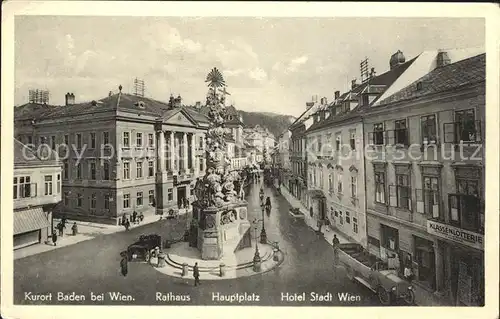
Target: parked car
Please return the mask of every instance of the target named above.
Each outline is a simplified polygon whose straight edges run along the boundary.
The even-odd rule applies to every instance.
[[[397,270],[393,269],[388,269],[387,265],[383,261],[368,253],[361,245],[353,243],[347,243],[345,244],[339,244],[336,252],[338,261],[346,270],[348,278],[364,285],[377,294],[380,301],[383,305],[389,305],[394,302],[401,299],[410,305],[414,304],[415,297],[412,285],[407,281],[398,276]]]
[[[129,261],[142,261],[149,262],[151,255],[151,251],[155,249],[155,247],[161,247],[161,236],[154,234],[149,235],[141,235],[138,240],[134,243],[128,246],[127,251],[127,257]]]

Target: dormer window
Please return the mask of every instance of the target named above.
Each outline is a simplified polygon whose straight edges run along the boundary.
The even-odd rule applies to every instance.
[[[144,109],[145,107],[145,103],[143,101],[139,101],[135,103],[135,107],[136,106],[141,109]]]
[[[423,86],[423,83],[422,82],[418,82],[416,86],[416,90],[418,91],[422,90]]]

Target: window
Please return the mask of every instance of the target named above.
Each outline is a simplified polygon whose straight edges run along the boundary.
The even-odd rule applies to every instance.
[[[350,212],[346,211],[345,214],[345,219],[346,223],[350,224],[351,219],[350,218]]]
[[[456,142],[480,142],[479,126],[476,127],[475,114],[474,109],[467,109],[469,110],[455,111],[456,140]]]
[[[52,195],[53,193],[53,176],[51,175],[45,175],[44,179],[45,181],[45,195]]]
[[[76,165],[77,173],[77,179],[82,179],[82,172],[81,163],[78,162]]]
[[[358,231],[358,221],[356,217],[354,217],[352,218],[353,224],[353,231],[354,233],[358,233],[359,229]]]
[[[23,198],[35,197],[36,195],[36,185],[35,183],[31,183],[31,179],[30,176],[21,176],[19,177],[14,177],[13,182],[14,180],[13,187],[13,197],[14,199]]]
[[[51,146],[52,150],[55,150],[56,148],[56,138],[55,136],[51,136]]]
[[[154,195],[155,191],[153,190],[149,190],[149,204],[153,206],[155,203],[155,193]]]
[[[154,147],[154,135],[151,133],[149,133],[148,136],[148,146],[150,147]]]
[[[69,146],[70,142],[69,144],[69,135],[65,134],[67,135],[64,135],[64,140],[65,146]]]
[[[342,178],[342,174],[340,171],[337,175],[337,192],[340,194],[342,194],[343,189]]]
[[[437,142],[437,138],[436,121],[435,115],[429,115],[421,117],[421,127],[422,141],[423,145],[434,144]]]
[[[422,82],[417,82],[416,88],[417,90],[418,91],[422,90],[423,85]]]
[[[167,192],[168,196],[168,201],[170,201],[168,202],[173,201],[173,189],[171,188],[169,188]]]
[[[104,199],[104,209],[109,210],[110,206],[110,196],[109,194],[105,194]]]
[[[57,174],[57,193],[60,194],[61,192],[61,175],[59,174]]]
[[[341,143],[341,133],[339,132],[340,133],[336,133],[336,151],[340,151]]]
[[[77,205],[75,206],[79,207],[82,207],[83,203],[83,195],[79,193],[77,195]]]
[[[401,168],[401,170],[406,170],[406,172],[397,172],[400,167],[396,166],[396,185],[390,185],[390,196],[391,206],[399,207],[400,208],[407,209],[411,210],[411,191],[410,176],[409,172],[407,168]]]
[[[385,198],[385,191],[386,193],[385,186],[385,172],[377,171],[379,172],[375,172],[375,202],[382,203],[380,204],[384,204],[386,203]]]
[[[90,140],[91,144],[90,147],[91,149],[95,149],[96,147],[96,134],[94,133],[90,133]]]
[[[104,162],[103,165],[103,180],[109,180],[110,178],[109,168],[109,164],[108,162]]]
[[[362,105],[368,105],[369,103],[369,98],[368,94],[363,94],[362,97]]]
[[[199,168],[200,172],[204,172],[204,168],[203,161],[200,157],[199,164]]]
[[[103,132],[103,144],[105,145],[109,144],[109,132]]]
[[[406,119],[402,119],[404,120],[399,120],[395,121],[395,129],[394,133],[395,141],[396,144],[407,145],[409,144],[408,141],[407,129],[406,124]]]
[[[356,148],[356,130],[354,129],[352,130],[350,130],[350,144],[351,150],[355,150]]]
[[[123,201],[123,208],[130,208],[130,194],[124,194]]]
[[[90,180],[96,180],[96,164],[95,162],[91,162],[90,165]]]
[[[333,192],[334,190],[333,182],[333,178],[332,174],[329,174],[328,178],[328,182],[329,188],[328,186],[329,192]]]
[[[142,164],[144,164],[140,161],[137,161],[136,164],[136,178],[141,178],[143,177],[142,170]]]
[[[394,252],[399,250],[399,233],[397,229],[395,228],[390,227],[383,224],[380,224],[381,230],[381,246],[385,248]]]
[[[344,224],[343,213],[342,211],[339,211],[339,219],[340,225],[343,225]]]
[[[204,140],[204,139],[201,135],[199,138],[199,148],[201,151],[204,147],[204,142],[203,144]]]
[[[124,162],[123,165],[123,177],[125,180],[129,180],[130,178],[130,163],[128,162]]]
[[[450,222],[455,225],[461,228],[477,232],[484,232],[484,209],[481,202],[480,179],[479,170],[472,168],[458,168],[456,172],[457,194],[449,194],[450,210]]]
[[[435,176],[423,176],[423,191],[420,196],[419,191],[416,192],[417,196],[417,200],[418,212],[422,212],[433,218],[442,220],[439,207],[440,196],[439,191],[439,178]]]
[[[143,138],[142,137],[142,133],[136,133],[136,147],[142,147]]]
[[[143,192],[137,192],[136,205],[138,206],[142,206],[143,204]]]
[[[63,167],[63,178],[64,180],[68,180],[69,176],[69,167],[68,160],[64,160]]]
[[[82,135],[80,134],[76,134],[77,149],[80,150],[82,147]]]
[[[318,155],[322,156],[320,155],[322,155],[321,150],[322,152],[322,136],[318,136],[317,139],[317,149]]]
[[[96,207],[97,197],[95,193],[94,192],[91,196],[90,207],[92,209],[96,209]]]
[[[69,205],[69,194],[68,192],[64,192],[63,197],[64,205],[67,206]]]
[[[123,147],[127,147],[126,148],[130,147],[130,139],[129,132],[123,132]]]
[[[357,177],[355,176],[351,176],[351,196],[352,198],[356,198],[357,196]]]
[[[382,123],[376,123],[378,124],[374,124],[373,131],[373,144],[376,145],[383,145],[384,143],[384,124]]]
[[[148,175],[149,177],[153,177],[154,175],[154,163],[153,161],[149,161],[148,164]]]

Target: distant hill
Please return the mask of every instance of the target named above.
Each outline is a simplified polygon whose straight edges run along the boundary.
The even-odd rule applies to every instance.
[[[263,127],[268,129],[276,138],[287,129],[290,125],[295,119],[295,117],[289,115],[285,115],[268,112],[250,112],[242,111],[238,110],[238,113],[242,116],[245,127],[253,127],[258,124]]]

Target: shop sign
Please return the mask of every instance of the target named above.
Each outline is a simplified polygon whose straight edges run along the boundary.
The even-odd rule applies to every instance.
[[[484,235],[476,233],[462,229],[449,225],[429,220],[427,222],[427,232],[434,235],[454,241],[477,249],[484,250]]]

